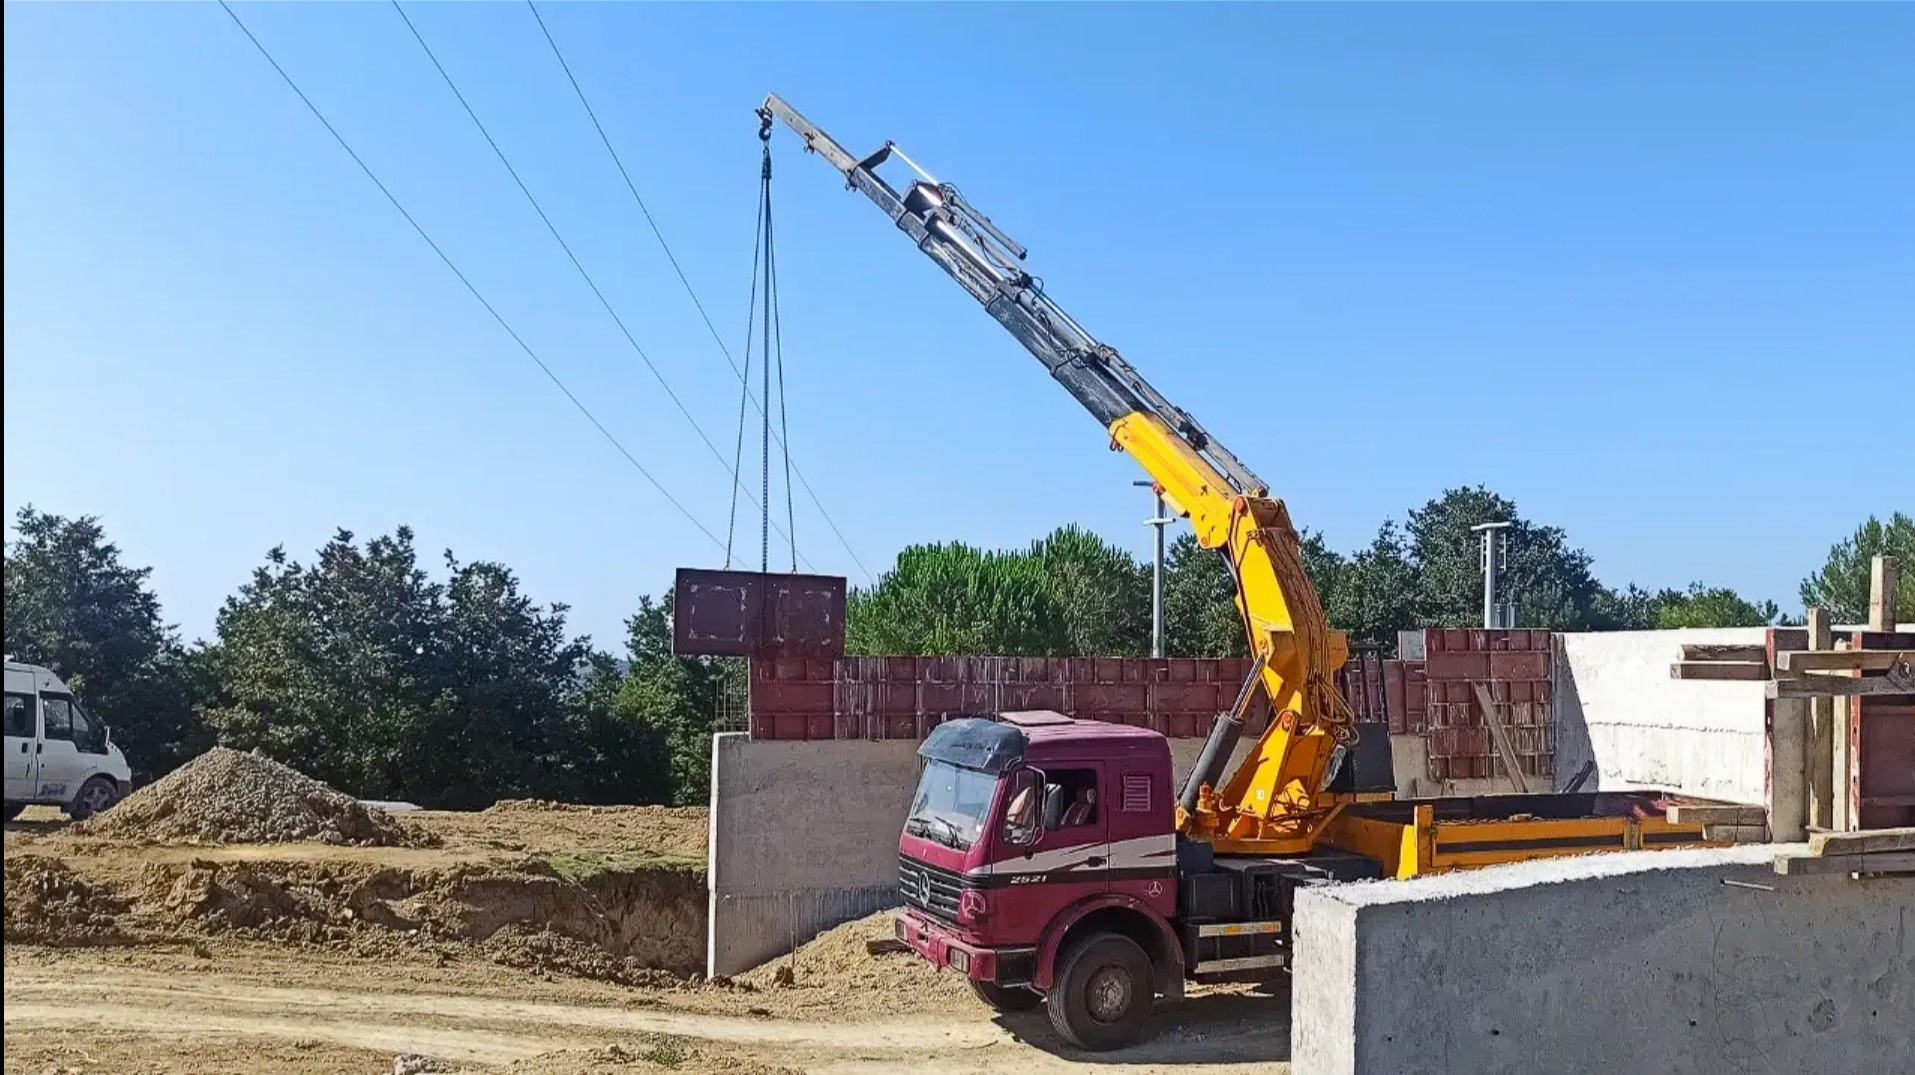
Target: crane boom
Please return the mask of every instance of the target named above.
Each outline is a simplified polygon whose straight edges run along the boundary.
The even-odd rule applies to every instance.
[[[1179,801],[1178,828],[1223,850],[1286,854],[1308,851],[1340,805],[1324,788],[1357,731],[1333,677],[1348,652],[1342,635],[1329,629],[1303,563],[1301,543],[1282,502],[1254,472],[1182,409],[1161,395],[1116,349],[1098,340],[1064,310],[1022,266],[1027,252],[947,183],[938,182],[889,142],[872,154],[855,157],[775,93],[759,108],[760,138],[768,140],[774,120],[783,121],[845,177],[848,187],[866,196],[1039,360],[1047,370],[1151,476],[1158,490],[1178,514],[1190,520],[1199,543],[1226,556],[1256,665],[1231,711],[1219,719]],[[1274,715],[1256,746],[1226,779],[1224,772],[1258,688],[1268,694]],[[900,191],[878,175],[877,168],[895,155],[919,176]]]

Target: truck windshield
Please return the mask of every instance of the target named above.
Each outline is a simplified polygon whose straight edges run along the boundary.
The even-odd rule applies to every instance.
[[[947,762],[932,760],[925,765],[905,828],[907,832],[960,850],[968,849],[976,842],[997,785],[997,776],[985,771],[961,767]]]

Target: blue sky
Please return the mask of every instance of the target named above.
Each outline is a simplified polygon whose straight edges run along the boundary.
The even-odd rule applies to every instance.
[[[1270,479],[1300,521],[1346,549],[1447,486],[1484,482],[1590,551],[1605,582],[1664,586],[1700,579],[1796,606],[1795,583],[1862,517],[1915,506],[1910,487],[1848,446],[1906,437],[1915,358],[1915,10],[1905,5],[570,6],[542,9],[666,235],[735,351],[743,337],[759,151],[752,109],[767,89],[782,93],[856,152],[893,138],[1025,244],[1049,291]],[[214,5],[7,5],[5,12],[5,506],[100,515],[189,636],[210,634],[214,611],[276,543],[306,555],[340,525],[366,535],[410,523],[424,548],[507,562],[537,598],[571,603],[575,627],[615,644],[622,616],[682,564],[713,566],[723,557],[588,426],[432,256]],[[904,543],[950,539],[1013,546],[1074,520],[1143,553],[1149,505],[1131,467],[1024,352],[866,204],[780,131],[776,199],[794,457],[867,566],[879,571]],[[569,385],[706,526],[724,533],[729,483],[533,215],[389,5],[246,5],[241,15],[370,164]],[[408,11],[652,358],[719,444],[733,437],[737,387],[522,5],[421,4]],[[800,491],[799,546],[817,569],[861,576]]]

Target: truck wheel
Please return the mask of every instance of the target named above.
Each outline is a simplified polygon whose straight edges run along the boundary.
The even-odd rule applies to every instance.
[[[1001,985],[972,979],[969,983],[972,990],[984,1003],[999,1012],[1019,1012],[1032,1010],[1043,1004],[1043,996],[1026,987]]]
[[[94,777],[83,784],[66,811],[71,820],[80,821],[107,810],[117,802],[119,797],[117,784],[108,777]]]
[[[25,808],[26,803],[13,803],[9,802],[4,804],[5,809],[4,818],[7,821],[12,821],[18,818]]]
[[[1070,949],[1061,961],[1054,984],[1046,999],[1049,1016],[1056,1031],[1072,1044],[1088,1050],[1108,1050],[1128,1043],[1137,1037],[1150,1012],[1155,991],[1150,957],[1132,940],[1116,933],[1098,933],[1087,937]]]

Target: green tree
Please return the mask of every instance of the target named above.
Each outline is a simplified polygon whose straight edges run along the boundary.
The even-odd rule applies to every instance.
[[[1666,589],[1659,592],[1651,592],[1631,583],[1619,591],[1604,587],[1599,593],[1592,609],[1589,627],[1600,630],[1644,630],[1657,628],[1661,604],[1676,592]]]
[[[1150,651],[1150,572],[1131,555],[1076,525],[1059,528],[1033,545],[1030,554],[1040,567],[1052,599],[1062,618],[1063,652],[1071,655],[1142,656]]]
[[[1409,556],[1417,575],[1417,617],[1421,625],[1440,626],[1480,622],[1482,607],[1481,537],[1470,528],[1487,522],[1508,521],[1505,587],[1516,599],[1518,625],[1571,630],[1595,625],[1604,592],[1591,570],[1592,560],[1585,551],[1570,546],[1561,528],[1537,525],[1521,516],[1515,503],[1481,487],[1451,489],[1408,514]]]
[[[1685,591],[1663,590],[1655,598],[1655,626],[1659,629],[1714,627],[1767,626],[1777,623],[1780,618],[1780,610],[1774,601],[1750,602],[1726,587],[1708,587],[1697,581]]]
[[[1402,532],[1391,522],[1384,523],[1370,545],[1348,559],[1325,596],[1325,616],[1333,627],[1348,633],[1352,641],[1395,645],[1397,632],[1417,626],[1418,574],[1408,559]]]
[[[614,711],[625,724],[655,743],[670,791],[667,801],[683,805],[699,805],[708,801],[712,734],[719,690],[725,686],[724,678],[742,673],[742,663],[734,660],[680,658],[671,654],[673,593],[668,590],[662,602],[643,596],[638,611],[627,620],[629,671],[615,701]]]
[[[414,787],[441,788],[467,765],[473,744],[450,738],[447,727],[456,719],[455,695],[444,681],[442,644],[448,637],[444,589],[419,568],[411,530],[403,528],[360,545],[350,531],[340,529],[309,568],[277,547],[217,615],[223,704],[208,711],[207,719],[228,745],[259,750],[353,794],[442,804]],[[437,730],[443,749],[424,771],[408,770]]]
[[[1915,519],[1900,511],[1892,513],[1886,525],[1872,515],[1852,535],[1832,546],[1825,565],[1800,583],[1800,596],[1805,608],[1821,607],[1827,610],[1833,622],[1858,624],[1867,622],[1873,557],[1879,555],[1899,557],[1899,575],[1895,601],[1897,622],[1915,621]]]
[[[1249,655],[1246,632],[1235,602],[1236,587],[1223,553],[1200,547],[1194,535],[1186,531],[1177,535],[1166,550],[1164,598],[1168,653],[1177,656],[1212,657],[1240,657]]]
[[[209,686],[205,654],[187,651],[162,618],[159,600],[149,588],[150,568],[128,566],[95,517],[68,518],[40,512],[28,505],[20,509],[14,522],[18,537],[6,544],[4,563],[4,645],[9,658],[50,667],[65,680],[88,709],[107,723],[138,778],[149,779],[173,768],[200,747],[203,739],[194,708]]]
[[[990,552],[959,543],[909,546],[872,589],[852,592],[847,608],[847,648],[851,653],[904,655],[977,654],[1052,655],[1069,652],[1068,622],[1038,558],[1020,553]]]
[[[624,685],[615,663],[566,635],[564,605],[539,606],[521,592],[516,577],[502,565],[445,558],[448,582],[436,582],[419,565],[412,532],[403,527],[362,544],[348,531],[340,530],[308,567],[277,548],[219,614],[221,702],[205,714],[225,742],[243,748],[255,747],[354,794],[468,809],[506,797],[560,798],[587,802],[657,802],[671,797],[663,737],[618,715],[616,703]]]

